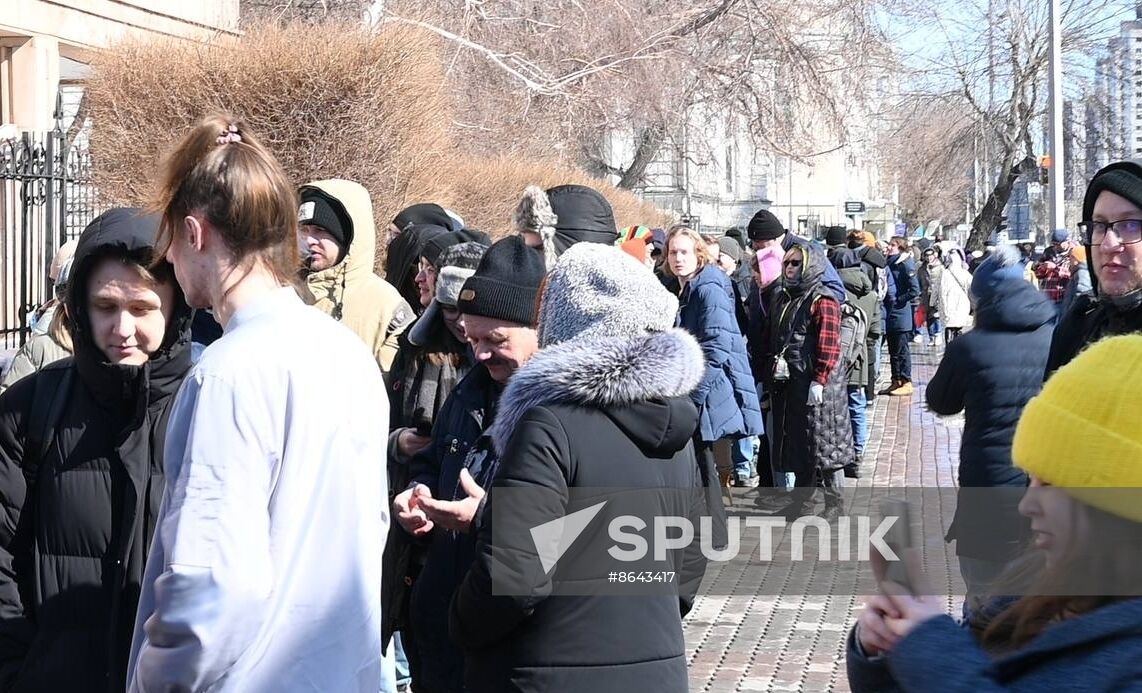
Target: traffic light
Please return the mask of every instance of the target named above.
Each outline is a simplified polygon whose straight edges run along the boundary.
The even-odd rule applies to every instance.
[[[1045,186],[1049,184],[1050,178],[1050,169],[1052,166],[1053,161],[1051,155],[1044,155],[1039,157],[1039,164],[1038,179],[1039,183]]]

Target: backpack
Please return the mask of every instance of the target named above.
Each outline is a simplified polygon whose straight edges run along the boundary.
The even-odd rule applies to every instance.
[[[865,312],[851,300],[847,300],[840,305],[841,319],[840,324],[841,352],[846,372],[851,374],[854,370],[863,367],[867,357],[867,351],[866,342],[869,331],[868,317]]]

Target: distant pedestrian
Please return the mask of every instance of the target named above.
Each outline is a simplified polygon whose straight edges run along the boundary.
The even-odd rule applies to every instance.
[[[729,277],[715,263],[701,237],[694,231],[685,227],[675,227],[667,238],[667,271],[682,284],[678,323],[698,339],[706,360],[706,374],[691,396],[698,408],[700,420],[695,441],[711,514],[714,519],[715,546],[725,537],[726,519],[719,486],[719,474],[713,458],[713,444],[722,439],[738,440],[743,437],[760,435],[764,430],[759,403],[744,341],[736,316],[737,302]]]
[[[795,475],[796,496],[786,512],[788,516],[799,516],[810,511],[815,488],[824,487],[826,511],[836,514],[840,511],[844,468],[854,463],[853,433],[848,413],[846,387],[848,379],[841,348],[841,306],[824,285],[822,279],[828,259],[816,248],[796,246],[784,255],[781,290],[775,296],[772,311],[774,318],[769,337],[773,355],[772,380],[774,455],[782,471]]]
[[[944,269],[942,274],[937,297],[938,310],[943,320],[945,344],[949,344],[961,334],[964,328],[971,324],[971,315],[972,311],[970,295],[970,289],[973,276],[968,272],[966,260],[961,249],[957,247],[948,250],[944,257]]]
[[[891,299],[885,299],[886,330],[893,382],[879,394],[898,396],[909,396],[913,393],[910,343],[915,325],[913,303],[921,295],[915,264],[908,250],[907,240],[900,237],[892,238],[888,247],[888,270],[891,275],[895,291]]]
[[[1087,260],[1087,249],[1083,246],[1075,246],[1070,249],[1067,258],[1070,271],[1070,275],[1064,295],[1063,301],[1060,307],[1060,322],[1067,315],[1081,297],[1089,298],[1093,291],[1091,276]]]

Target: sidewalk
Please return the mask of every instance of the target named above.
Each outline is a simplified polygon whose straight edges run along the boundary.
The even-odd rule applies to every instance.
[[[812,563],[761,562],[736,559],[709,565],[700,596],[683,625],[688,648],[691,691],[718,693],[734,691],[848,691],[844,662],[845,640],[865,599],[838,581],[833,583],[832,596],[801,595],[796,587],[812,577]],[[938,418],[924,406],[924,389],[935,368],[940,351],[913,346],[915,393],[911,398],[879,397],[872,411],[872,431],[859,486],[896,487],[954,487],[963,416]],[[769,594],[756,594],[753,587],[763,580],[781,580],[791,596],[776,597]],[[736,490],[733,512],[748,514],[752,512],[752,490]],[[743,535],[740,555],[757,554],[758,536]],[[949,611],[960,608],[949,600]]]

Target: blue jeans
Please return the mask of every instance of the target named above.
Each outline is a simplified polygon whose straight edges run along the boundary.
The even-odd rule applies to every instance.
[[[934,339],[941,335],[941,323],[939,319],[929,319],[927,322],[927,329],[929,338]]]
[[[759,444],[759,438],[755,436],[748,436],[736,440],[731,449],[735,477],[747,479],[755,475],[754,462]]]
[[[394,658],[394,648],[391,642],[389,647],[383,656],[381,662],[381,678],[380,693],[395,693],[397,685]]]
[[[397,685],[408,684],[411,680],[409,662],[404,650],[402,638],[400,632],[395,632],[392,639],[394,653],[396,676],[396,681]]]
[[[864,387],[849,385],[848,390],[848,405],[851,427],[852,425],[855,451],[858,456],[862,456],[870,434]]]

